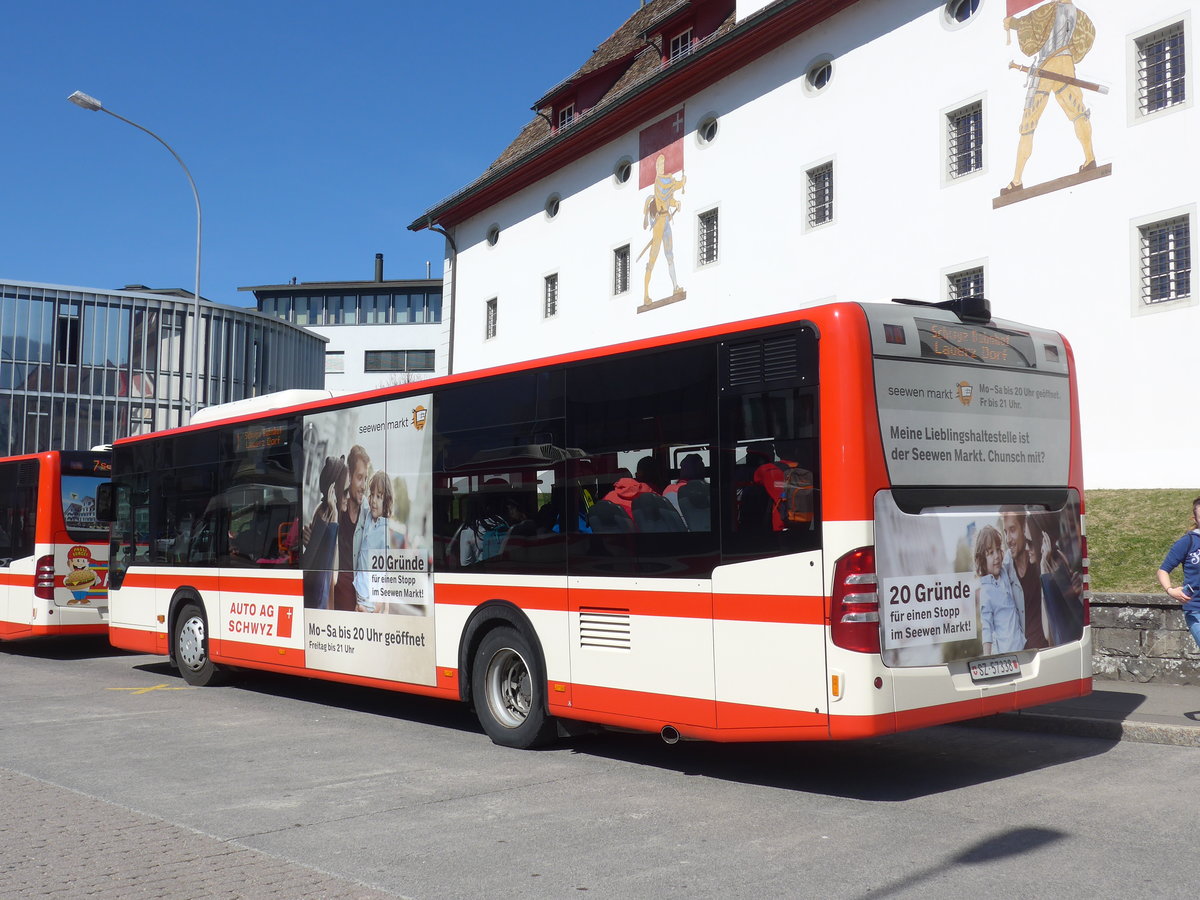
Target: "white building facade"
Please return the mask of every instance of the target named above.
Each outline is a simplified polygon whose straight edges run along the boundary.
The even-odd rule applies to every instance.
[[[1048,0],[887,0],[738,0],[653,0],[636,13],[579,72],[538,101],[539,116],[484,175],[409,227],[441,226],[450,235],[445,294],[454,314],[453,371],[462,371],[829,302],[986,295],[996,316],[1060,330],[1072,344],[1078,366],[1087,485],[1094,488],[1193,486],[1197,427],[1178,408],[1191,379],[1200,314],[1190,278],[1199,176],[1188,147],[1200,146],[1194,99],[1193,6],[1183,0]]]
[[[337,393],[351,393],[404,383],[447,373],[448,355],[445,343],[448,323],[443,317],[442,279],[383,280],[381,253],[376,256],[376,280],[357,282],[322,282],[244,287],[238,290],[254,292],[260,312],[301,327],[325,339],[324,388]]]

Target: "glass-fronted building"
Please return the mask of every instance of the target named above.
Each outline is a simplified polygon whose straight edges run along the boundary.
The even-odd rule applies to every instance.
[[[260,312],[308,329],[327,338],[324,367],[326,389],[349,393],[446,373],[448,358],[448,323],[443,320],[443,283],[441,279],[383,280],[381,255],[377,255],[375,281],[311,282],[238,288],[255,294]]]
[[[191,413],[193,300],[190,292],[136,288],[108,290],[0,280],[0,456],[56,449],[79,449],[112,442],[115,438],[186,424]],[[198,406],[202,407],[286,389],[323,387],[325,341],[321,336],[254,310],[200,301]]]

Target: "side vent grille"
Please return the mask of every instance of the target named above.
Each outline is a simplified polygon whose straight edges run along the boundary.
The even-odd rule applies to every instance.
[[[19,463],[19,467],[17,473],[17,486],[22,487],[32,486],[36,487],[38,483],[38,462],[35,460],[24,460]]]
[[[598,608],[581,607],[579,611],[579,638],[581,647],[597,647],[629,651],[631,647],[631,619],[628,609]]]
[[[797,339],[795,335],[786,335],[729,347],[729,386],[735,387],[787,379],[796,379],[799,374]]]

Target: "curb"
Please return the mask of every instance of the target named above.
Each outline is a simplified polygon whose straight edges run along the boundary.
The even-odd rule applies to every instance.
[[[1080,716],[1069,716],[1023,711],[1003,713],[968,723],[979,727],[1002,728],[1012,730],[1032,731],[1122,741],[1200,748],[1200,727],[1131,721],[1118,721]]]

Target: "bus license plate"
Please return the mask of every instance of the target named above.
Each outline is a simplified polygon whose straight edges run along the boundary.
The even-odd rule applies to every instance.
[[[1016,655],[1001,656],[969,661],[969,668],[972,680],[976,682],[1020,673],[1020,665]]]

